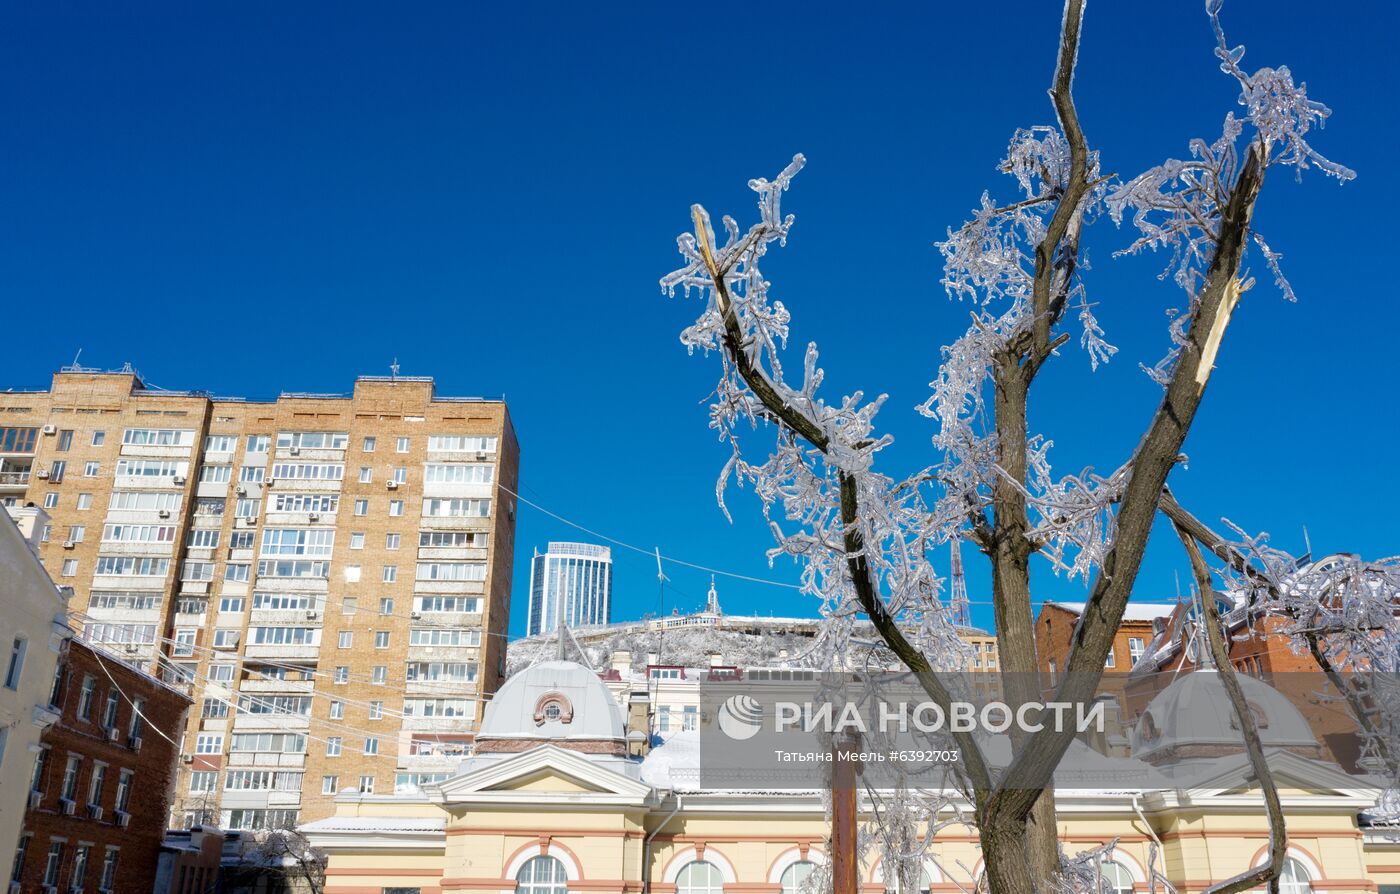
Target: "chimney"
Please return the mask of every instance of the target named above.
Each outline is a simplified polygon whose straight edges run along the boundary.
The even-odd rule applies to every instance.
[[[643,757],[650,751],[650,698],[645,689],[629,693],[628,704],[627,740],[629,756]]]
[[[711,652],[709,655],[709,666],[712,668],[722,666],[723,662],[723,655],[719,652]]]
[[[655,652],[647,652],[647,662],[648,666],[653,666],[659,664],[659,653]]]
[[[624,676],[630,672],[631,668],[631,655],[630,651],[625,650],[613,651],[610,656],[609,667]]]

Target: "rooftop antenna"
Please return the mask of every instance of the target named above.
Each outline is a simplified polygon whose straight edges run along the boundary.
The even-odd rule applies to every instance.
[[[79,368],[79,360],[83,349],[79,348],[76,353],[71,366],[75,370]]]
[[[962,567],[959,538],[954,538],[950,543],[951,552],[950,593],[950,605],[953,624],[958,627],[971,627],[969,600],[964,573]]]
[[[1178,604],[1182,601],[1181,596],[1181,591],[1179,575],[1179,569],[1173,571],[1174,576],[1176,595],[1176,601]]]
[[[565,604],[564,595],[564,587],[560,586],[557,591],[556,604],[557,660],[561,661],[565,660],[565,641],[566,625],[564,613]]]
[[[710,585],[707,596],[706,612],[712,614],[717,615],[721,614],[715,586],[715,575],[712,574]]]
[[[391,380],[396,380],[400,367],[396,356],[390,366],[391,374]]]

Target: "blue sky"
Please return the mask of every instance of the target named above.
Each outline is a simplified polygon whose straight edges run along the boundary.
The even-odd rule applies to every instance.
[[[832,390],[888,391],[889,472],[926,463],[930,425],[911,410],[926,397],[941,346],[963,330],[967,311],[944,297],[934,241],[963,219],[984,188],[1007,189],[993,169],[1015,127],[1052,121],[1047,95],[1059,24],[1054,3],[845,5],[629,4],[304,4],[32,5],[7,9],[0,35],[0,103],[8,126],[0,148],[0,285],[13,348],[0,355],[0,387],[40,386],[81,347],[84,364],[113,367],[130,360],[156,385],[269,398],[281,391],[347,391],[355,374],[384,374],[396,356],[406,374],[434,375],[445,394],[507,395],[522,442],[524,496],[602,532],[699,563],[791,582],[792,566],[766,567],[767,535],[747,494],[733,496],[733,526],[716,510],[712,485],[725,453],[707,429],[704,399],[717,374],[716,361],[687,356],[675,337],[698,307],[658,294],[692,201],[753,219],[747,178],[774,174],[799,150],[810,159],[785,203],[798,217],[791,243],[765,268],[794,315],[796,346],[819,341]],[[1341,0],[1326,7],[1228,0],[1223,15],[1233,41],[1247,44],[1246,68],[1287,63],[1336,114],[1314,145],[1360,173],[1352,184],[1271,174],[1255,222],[1284,257],[1301,303],[1286,304],[1263,276],[1236,316],[1174,485],[1182,501],[1210,520],[1224,515],[1300,549],[1305,524],[1315,551],[1349,549],[1375,556],[1400,551],[1392,454],[1400,424],[1391,392],[1397,309],[1387,217],[1395,205],[1393,8]],[[1218,71],[1200,2],[1090,4],[1076,88],[1082,120],[1107,169],[1130,175],[1217,132],[1237,93]],[[1103,221],[1089,236],[1089,290],[1119,358],[1093,375],[1083,354],[1070,349],[1037,382],[1032,426],[1055,439],[1059,470],[1112,469],[1129,453],[1160,394],[1137,368],[1166,349],[1164,308],[1180,305],[1178,292],[1154,278],[1164,258],[1110,259],[1130,235]],[[709,576],[675,567],[663,596],[647,557],[618,553],[615,616],[691,608],[702,601]],[[815,604],[783,588],[721,581],[720,598],[732,613],[809,614]],[[528,508],[521,510],[513,630],[522,629],[530,547],[578,533]],[[1158,532],[1134,598],[1173,598],[1179,546]],[[1036,599],[1078,599],[1083,589],[1039,569]],[[972,599],[987,599],[985,565],[966,550]]]

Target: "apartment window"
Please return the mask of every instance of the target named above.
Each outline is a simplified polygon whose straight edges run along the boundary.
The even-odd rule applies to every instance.
[[[182,565],[181,580],[192,582],[203,582],[212,581],[214,576],[214,563],[193,561],[185,561]]]
[[[81,525],[74,525],[69,527],[65,540],[75,543],[83,542],[85,538],[85,526]]]
[[[384,685],[387,680],[387,666],[375,666],[372,670],[371,684],[376,685]]]
[[[12,869],[11,884],[18,884],[22,878],[26,853],[31,835],[22,835],[17,845]],[[3,443],[3,434],[8,430],[0,429],[0,443]],[[8,431],[15,431],[13,428]]]
[[[336,666],[334,670],[333,683],[340,684],[348,683],[349,670],[348,666]]]
[[[1128,641],[1130,658],[1130,661],[1135,665],[1145,652],[1145,646],[1143,638],[1134,637],[1130,637]]]
[[[235,517],[242,519],[255,519],[259,513],[259,501],[252,499],[247,499],[241,498],[236,501],[235,508]]]
[[[91,446],[97,447],[99,446],[103,446],[105,442],[105,431],[93,431],[91,439]]]
[[[52,531],[52,524],[47,524],[43,526],[41,533],[41,542],[50,542]]]
[[[232,453],[235,449],[237,440],[236,436],[224,435],[210,435],[205,438],[204,448],[205,452],[214,453]]]
[[[55,840],[51,843],[48,853],[42,883],[46,886],[56,886],[62,863],[63,854],[65,845],[62,841]]]
[[[190,536],[187,545],[193,548],[204,548],[208,549],[217,548],[220,538],[220,531],[216,529],[195,529],[190,532]]]
[[[197,635],[197,631],[193,629],[176,629],[175,634],[175,641],[171,650],[171,655],[175,657],[187,657],[193,655]]]
[[[210,664],[208,672],[208,681],[219,684],[228,684],[233,682],[235,666],[231,664]]]
[[[81,890],[85,880],[91,845],[81,844],[76,847],[70,878],[70,885],[73,890]]]
[[[49,509],[56,508],[58,504],[59,494],[56,492],[47,492],[45,495],[43,504],[44,508]]]
[[[214,630],[213,645],[216,648],[233,649],[237,648],[240,637],[240,630],[226,628]]]
[[[264,466],[258,465],[245,465],[240,468],[239,479],[241,483],[247,483],[260,484],[264,482],[266,470]]]
[[[203,699],[202,712],[202,717],[209,719],[216,719],[228,717],[229,706],[227,702],[219,699],[209,698]]]
[[[327,737],[326,744],[326,757],[337,757],[341,755],[342,749],[342,738],[338,736]]]
[[[196,754],[217,754],[221,753],[223,744],[223,738],[222,734],[201,734],[197,737],[196,748]]]
[[[79,510],[87,510],[91,508],[92,502],[92,493],[80,493],[77,495],[76,508]]]
[[[102,793],[105,783],[107,765],[100,762],[95,762],[91,773],[88,800],[88,805],[100,805]]]
[[[365,540],[365,534],[358,532],[352,532],[350,538],[350,549],[355,550],[363,549]]]
[[[99,887],[104,891],[112,891],[114,887],[118,860],[119,848],[112,846],[108,846],[105,851],[104,860]]]
[[[382,567],[382,581],[386,583],[392,583],[396,581],[397,575],[397,566],[387,565]]]
[[[342,600],[341,605],[343,614],[350,615],[354,614],[357,610],[358,604],[358,597],[347,597]]]
[[[270,447],[270,435],[249,435],[246,441],[246,453],[267,453]]]
[[[1115,648],[1110,648],[1106,659],[1105,668],[1112,669],[1116,666]]]
[[[375,631],[375,647],[378,649],[385,649],[389,647],[390,641],[390,635],[389,631]]]
[[[348,565],[343,568],[344,580],[347,582],[352,583],[359,582],[361,575],[361,567],[358,565]]]
[[[60,798],[64,800],[75,801],[80,767],[82,759],[80,755],[68,754],[60,792]]]
[[[81,686],[79,701],[76,712],[77,716],[80,720],[87,721],[91,719],[96,683],[95,678],[90,675],[84,675]]]
[[[348,649],[352,648],[353,642],[353,631],[340,631],[338,637],[338,648],[344,649]]]
[[[235,531],[231,533],[229,544],[230,550],[245,549],[253,549],[255,536],[253,531],[244,531]]]
[[[361,467],[359,471],[359,483],[368,483],[372,482],[372,478],[373,472],[372,467]]]
[[[84,470],[84,477],[92,478],[98,476],[100,465],[97,461],[89,461],[85,463]]]
[[[374,786],[375,778],[371,774],[370,776],[361,776],[359,783],[359,791],[363,794],[372,794],[374,791]]]
[[[695,730],[698,725],[698,706],[688,705],[683,708],[682,715],[682,728],[685,730]]]
[[[330,705],[330,719],[335,720],[340,720],[344,718],[345,714],[345,706],[343,702],[339,701],[332,701]]]
[[[190,793],[212,792],[217,790],[217,771],[193,771],[190,777]]]
[[[224,580],[234,582],[247,582],[250,578],[250,573],[251,565],[248,563],[231,563],[226,565]]]
[[[1049,681],[1052,686],[1056,684],[1057,678],[1057,669],[1055,659],[1050,659],[1048,663],[1049,669]]]
[[[389,503],[389,515],[392,517],[401,517],[404,513],[404,500],[391,500]]]
[[[245,602],[243,597],[227,596],[222,596],[219,602],[219,613],[240,613],[243,611]]]
[[[399,550],[401,543],[401,535],[397,533],[390,533],[386,535],[386,550]]]
[[[407,482],[407,467],[395,467],[393,471],[393,479],[396,483],[403,484]]]
[[[53,461],[50,466],[50,472],[49,476],[52,483],[62,483],[66,469],[66,461]]]
[[[378,700],[370,701],[368,716],[368,720],[379,720],[383,719],[383,702]]]
[[[658,732],[666,732],[670,731],[670,707],[665,705],[659,707],[658,718]]]
[[[424,470],[424,483],[472,484],[489,484],[493,482],[495,466],[486,464],[437,463],[428,463]]]
[[[17,690],[22,674],[27,647],[27,639],[23,637],[13,637],[12,648],[8,663],[4,687],[13,690]]]
[[[333,775],[322,776],[322,788],[321,790],[323,795],[333,795],[337,793],[338,777]]]
[[[232,467],[228,465],[206,465],[201,467],[199,474],[199,481],[202,483],[228,483],[232,477]]]
[[[362,439],[362,451],[368,453],[375,452],[377,441],[376,437],[367,436]]]
[[[143,730],[144,721],[143,720],[144,715],[145,699],[139,698],[132,699],[132,709],[130,721],[128,727],[128,735],[134,738],[140,736]]]
[[[31,778],[31,791],[41,793],[45,790],[46,775],[49,753],[49,748],[41,747],[36,756]]]
[[[394,600],[391,598],[380,598],[379,610],[381,615],[392,615],[394,608]]]
[[[134,770],[120,770],[115,802],[115,811],[128,812],[129,802],[134,776]]]
[[[63,430],[59,432],[56,450],[60,452],[66,452],[71,449],[74,434],[73,430]]]
[[[409,452],[410,446],[410,439],[407,437],[399,437],[396,441],[396,452],[401,453],[405,453]]]
[[[366,516],[368,513],[369,500],[365,499],[357,499],[354,504],[354,516]]]
[[[120,692],[114,687],[108,691],[103,711],[102,726],[109,729],[116,728],[120,703]]]

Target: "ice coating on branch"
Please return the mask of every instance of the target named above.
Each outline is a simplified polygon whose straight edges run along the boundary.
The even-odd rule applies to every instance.
[[[1352,554],[1340,553],[1313,560],[1309,556],[1297,557],[1271,545],[1267,532],[1253,536],[1226,520],[1238,539],[1226,547],[1244,562],[1225,566],[1220,573],[1226,590],[1236,604],[1236,613],[1273,616],[1286,622],[1276,632],[1288,637],[1295,652],[1308,655],[1315,642],[1324,661],[1341,674],[1334,682],[1344,691],[1333,695],[1337,710],[1350,713],[1359,725],[1363,739],[1362,764],[1386,789],[1373,815],[1387,822],[1400,822],[1400,556],[1368,561]]]
[[[1245,153],[1257,151],[1266,166],[1292,166],[1299,180],[1304,170],[1313,166],[1342,182],[1355,178],[1355,172],[1322,156],[1308,143],[1309,132],[1322,127],[1332,111],[1308,97],[1306,84],[1295,84],[1287,66],[1260,69],[1251,74],[1239,66],[1246,48],[1229,46],[1219,17],[1223,0],[1207,0],[1207,10],[1216,38],[1221,70],[1239,83],[1243,118],[1227,112],[1220,137],[1211,143],[1199,138],[1189,141],[1190,158],[1171,159],[1111,189],[1105,205],[1115,224],[1129,218],[1140,236],[1118,254],[1136,254],[1145,249],[1170,251],[1170,258],[1163,272],[1188,294],[1192,311],[1218,241],[1222,213],[1229,204]],[[1297,299],[1278,262],[1281,254],[1274,252],[1253,228],[1250,233],[1282,294],[1290,301]],[[1171,334],[1173,345],[1164,359],[1145,371],[1164,387],[1184,339],[1184,331],[1174,328]]]
[[[775,540],[769,562],[786,555],[799,563],[803,590],[820,598],[829,626],[812,663],[838,666],[859,606],[849,577],[840,502],[840,475],[853,479],[862,511],[857,524],[867,546],[865,555],[892,611],[913,634],[935,665],[960,666],[965,647],[947,620],[939,595],[943,586],[928,559],[927,550],[948,536],[930,517],[919,474],[899,482],[871,471],[872,459],[893,440],[875,429],[874,420],[885,399],[883,395],[868,400],[858,391],[829,403],[818,394],[824,378],[815,344],[806,346],[798,378],[790,382],[780,353],[788,338],[790,316],[780,301],[770,299],[770,286],[759,266],[771,244],[783,245],[795,218],[781,212],[781,197],[805,162],[800,154],[775,178],[748,182],[758,196],[759,221],[742,234],[733,218],[724,217],[725,243],[718,244],[707,212],[697,204],[691,212],[699,227],[676,240],[685,265],[660,280],[665,293],[699,294],[706,301],[701,315],[680,337],[687,350],[718,351],[723,369],[710,406],[710,425],[732,449],[716,484],[720,503],[729,484],[753,487]],[[754,362],[780,399],[822,434],[827,450],[817,450],[776,419],[750,389],[724,347],[729,338],[737,338],[736,350]],[[763,430],[774,442],[763,462],[750,461],[742,448],[743,439]],[[725,287],[723,294],[715,286],[716,273]]]

